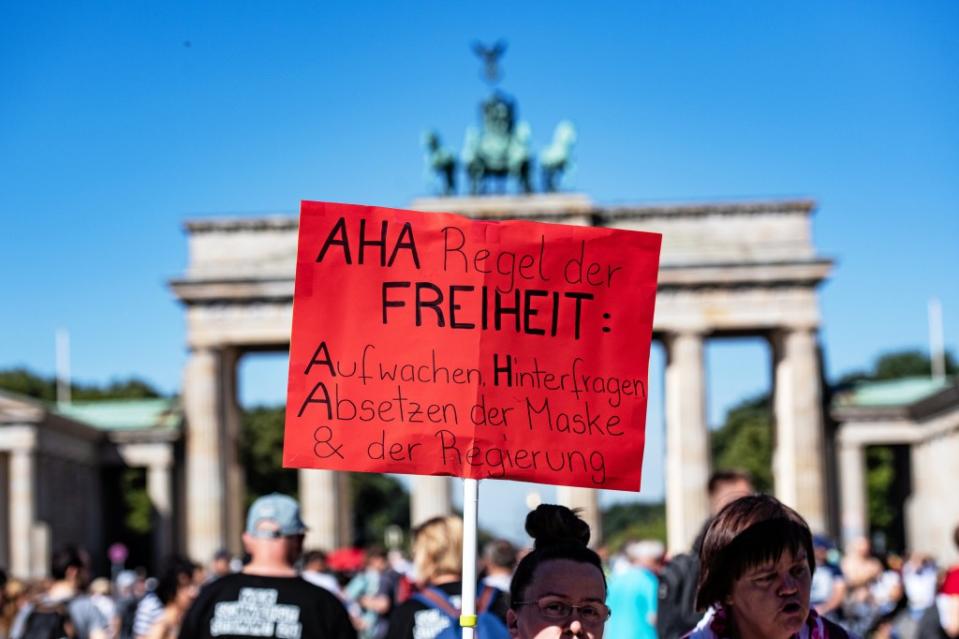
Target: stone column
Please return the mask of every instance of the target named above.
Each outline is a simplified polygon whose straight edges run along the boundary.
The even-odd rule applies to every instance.
[[[704,349],[702,335],[694,332],[683,332],[666,336],[667,362],[665,375],[666,413],[666,498],[668,547],[671,552],[687,552],[691,548],[697,534],[709,514],[707,489],[710,470],[709,436],[706,419]]]
[[[929,553],[943,565],[950,565],[959,560],[959,554],[953,539],[953,532],[959,519],[959,501],[956,497],[956,487],[959,482],[959,466],[955,463],[959,456],[959,432],[954,431],[945,435],[941,435],[913,444],[911,452],[911,465],[913,484],[913,491],[906,509],[907,531],[906,547],[920,549]]]
[[[354,541],[353,534],[353,504],[351,494],[351,473],[347,472],[338,472],[336,476],[337,498],[337,532],[340,546],[352,546]],[[385,540],[378,540],[378,543],[383,544]]]
[[[955,488],[959,483],[959,464],[955,464],[959,456],[959,433],[954,430],[950,435],[929,442],[934,452],[932,468],[937,468],[942,470],[938,477],[937,486],[938,490],[933,503],[937,505],[929,524],[933,542],[928,546],[936,557],[940,557],[941,565],[952,565],[959,561],[959,554],[953,534],[959,521],[959,500],[956,496]]]
[[[572,509],[580,509],[579,515],[590,527],[590,547],[597,547],[603,543],[603,534],[601,514],[598,502],[599,492],[594,489],[564,486],[557,486],[557,502]]]
[[[187,549],[191,559],[205,564],[225,542],[224,509],[225,490],[220,456],[221,450],[222,417],[219,409],[222,399],[219,353],[209,348],[200,348],[192,352],[185,368],[183,388],[183,402],[187,425],[186,444]]]
[[[822,410],[820,370],[818,359],[816,334],[813,328],[788,328],[777,332],[773,338],[775,358],[774,402],[776,430],[773,470],[776,496],[786,504],[796,509],[806,520],[814,532],[826,531],[826,517],[824,485],[823,417]]]
[[[48,576],[52,558],[51,530],[48,523],[41,521],[35,521],[31,529],[30,558],[31,574],[33,578],[38,578]]]
[[[932,552],[932,539],[928,531],[929,527],[928,521],[932,513],[943,505],[935,502],[936,485],[942,481],[939,476],[942,469],[935,466],[930,457],[930,445],[926,442],[917,442],[910,447],[910,465],[912,473],[912,490],[905,506],[906,534],[906,548],[922,548],[926,552]]]
[[[158,460],[147,467],[147,492],[156,515],[155,526],[153,533],[155,565],[160,566],[166,557],[173,553],[173,519],[172,496],[172,480],[170,468],[172,463],[172,456],[167,447],[165,459]]]
[[[864,450],[862,446],[854,443],[840,442],[839,449],[839,460],[841,531],[843,548],[851,548],[850,543],[857,538],[868,535],[868,527],[866,503],[865,460]]]
[[[412,483],[410,496],[411,506],[411,526],[416,526],[433,517],[444,516],[452,514],[451,488],[449,478],[440,476],[436,477],[416,475],[412,477]]]
[[[313,469],[300,469],[298,473],[299,481],[299,490],[303,520],[309,529],[305,541],[306,548],[321,548],[328,551],[351,543],[350,535],[343,533],[352,526],[344,526],[341,520],[348,510],[343,501],[348,501],[348,492],[344,494],[344,487],[348,488],[346,474],[337,471]]]
[[[242,554],[241,536],[244,529],[244,517],[245,477],[239,458],[242,414],[238,399],[237,369],[240,353],[236,348],[224,348],[221,353],[220,372],[220,396],[222,401],[223,429],[221,440],[221,457],[223,466],[225,498],[224,506],[226,547],[233,555]]]
[[[154,560],[158,566],[174,551],[173,509],[173,490],[172,467],[174,462],[172,448],[172,444],[163,442],[153,443],[133,443],[121,444],[118,448],[119,454],[128,467],[146,467],[146,488],[153,512],[152,531]]]
[[[20,578],[31,578],[35,576],[32,571],[32,563],[33,551],[32,544],[35,519],[35,458],[33,450],[28,448],[18,448],[11,451],[9,465],[9,493],[10,573]]]
[[[10,566],[10,523],[9,519],[10,497],[9,470],[9,454],[5,451],[0,451],[0,566]]]

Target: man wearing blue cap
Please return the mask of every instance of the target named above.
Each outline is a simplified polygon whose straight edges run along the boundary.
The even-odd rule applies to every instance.
[[[287,496],[274,493],[255,500],[249,511],[242,543],[252,559],[240,573],[225,576],[205,586],[184,618],[179,635],[180,639],[271,637],[279,639],[356,639],[356,633],[345,609],[338,599],[325,590],[302,579],[293,566],[301,552],[306,527],[302,521],[298,502]]]

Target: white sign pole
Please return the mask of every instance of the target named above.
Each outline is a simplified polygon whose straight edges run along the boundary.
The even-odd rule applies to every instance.
[[[477,558],[478,498],[478,479],[464,478],[463,516],[463,561],[460,624],[462,628],[462,639],[474,639],[477,616],[476,611],[476,594],[477,576],[476,572]]]

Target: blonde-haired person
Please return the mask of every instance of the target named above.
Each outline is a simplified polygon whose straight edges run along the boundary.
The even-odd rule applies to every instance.
[[[20,609],[29,599],[29,585],[17,579],[9,579],[6,582],[0,595],[0,637],[4,638],[8,637],[14,619],[17,615]]]
[[[437,585],[459,580],[462,570],[462,548],[463,526],[461,519],[455,516],[447,516],[430,519],[415,529],[413,533],[413,563],[417,582]]]
[[[461,608],[462,585],[461,581],[463,524],[460,518],[453,516],[432,518],[414,529],[412,547],[414,578],[421,595],[412,597],[394,609],[390,617],[386,639],[433,639],[456,621],[435,607],[424,602],[422,595],[440,596],[457,609]],[[505,622],[507,606],[504,596],[494,598],[489,611]]]
[[[117,636],[119,632],[120,622],[117,612],[117,607],[114,599],[112,596],[112,588],[110,580],[104,577],[100,577],[93,580],[88,587],[88,591],[91,601],[97,608],[107,621],[108,625],[107,635],[108,639],[112,639]]]

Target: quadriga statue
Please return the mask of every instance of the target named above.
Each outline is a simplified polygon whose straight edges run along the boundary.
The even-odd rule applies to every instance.
[[[505,182],[510,175],[517,180],[520,191],[527,193],[532,192],[531,177],[530,128],[525,122],[516,122],[516,109],[514,100],[500,93],[494,93],[492,97],[482,103],[482,130],[468,127],[462,155],[462,161],[468,176],[471,195],[487,194],[491,181],[499,182],[499,192],[505,191]]]

